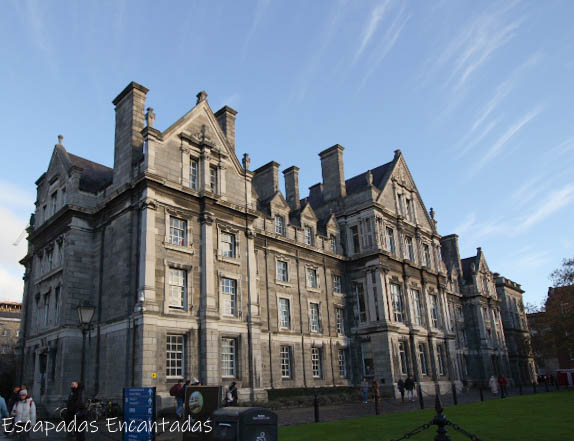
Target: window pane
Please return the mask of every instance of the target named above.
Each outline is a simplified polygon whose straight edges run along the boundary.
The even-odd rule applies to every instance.
[[[279,306],[280,310],[280,327],[285,328],[289,329],[290,327],[290,303],[289,299],[283,298],[279,298],[280,302]]]
[[[316,378],[320,378],[321,376],[322,371],[321,364],[321,357],[320,348],[312,348],[311,356],[312,368],[313,377]]]
[[[291,348],[288,346],[280,346],[280,354],[281,372],[282,378],[291,378]]]
[[[183,377],[184,373],[184,336],[180,335],[167,335],[166,362],[166,377]]]
[[[173,308],[185,308],[186,288],[186,274],[185,270],[170,268],[169,271],[169,306]]]
[[[315,303],[311,303],[310,306],[310,317],[311,331],[314,332],[320,332],[320,325],[319,308],[319,304]]]
[[[224,314],[235,316],[237,315],[237,289],[236,280],[225,278],[221,278],[221,289],[223,305],[223,310]]]
[[[182,246],[186,245],[186,239],[187,221],[174,217],[170,217],[170,222],[169,243]]]
[[[277,261],[277,277],[279,281],[287,282],[288,280],[288,266],[287,262],[281,261]]]
[[[237,359],[236,346],[236,339],[230,338],[223,338],[221,344],[221,350],[222,376],[231,377],[236,377],[236,363]]]
[[[190,161],[190,175],[189,179],[190,183],[190,188],[194,190],[198,190],[199,186],[198,184],[199,182],[199,172],[198,161],[192,158]]]
[[[338,353],[338,359],[339,373],[342,378],[346,378],[347,374],[346,365],[346,355],[344,350],[339,350]]]
[[[231,233],[222,232],[221,236],[222,256],[227,257],[236,258],[236,242],[235,235]]]

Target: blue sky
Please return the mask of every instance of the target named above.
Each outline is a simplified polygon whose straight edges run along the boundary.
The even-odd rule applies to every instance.
[[[349,177],[391,160],[396,147],[401,149],[427,206],[435,209],[440,234],[459,233],[462,258],[474,255],[481,245],[491,268],[524,285],[526,302],[541,303],[549,285],[548,273],[574,252],[572,221],[574,213],[574,35],[572,2],[378,1],[187,1],[162,3],[147,1],[15,1],[3,2],[0,18],[0,83],[2,150],[0,182],[0,298],[20,299],[22,270],[17,262],[25,253],[25,240],[17,248],[11,244],[25,227],[35,199],[35,181],[46,169],[59,132],[69,152],[112,166],[113,158],[114,114],[112,99],[133,79],[149,88],[147,104],[155,109],[157,129],[164,130],[194,105],[196,92],[205,89],[213,111],[226,104],[237,109],[237,153],[250,152],[253,169],[271,160],[300,167],[302,195],[321,178],[318,152],[338,142],[345,147],[345,175]]]

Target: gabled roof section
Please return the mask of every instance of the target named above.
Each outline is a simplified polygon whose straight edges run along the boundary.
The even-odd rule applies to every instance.
[[[303,225],[302,219],[305,217],[310,218],[316,223],[319,221],[310,203],[309,202],[308,198],[300,199],[300,208],[296,210],[292,210],[290,213],[290,220],[291,224],[300,227]]]
[[[389,177],[393,162],[389,162],[346,180],[345,182],[347,195],[361,192],[367,190],[369,186],[367,175],[371,171],[373,185],[379,189],[383,189]]]
[[[463,277],[466,282],[471,282],[473,274],[486,271],[486,272],[490,272],[484,254],[480,248],[478,248],[476,256],[461,259],[461,264],[463,273]]]
[[[273,207],[277,207],[285,211],[289,211],[290,208],[287,202],[279,190],[271,196],[266,199],[260,199],[258,194],[258,201],[260,209],[261,209],[269,214],[271,214]]]

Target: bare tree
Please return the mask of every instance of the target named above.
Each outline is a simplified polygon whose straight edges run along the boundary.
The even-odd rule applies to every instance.
[[[571,285],[574,285],[574,258],[569,258],[567,259],[563,259],[562,264],[559,268],[555,269],[550,275],[550,279],[551,279],[555,287],[559,287]]]

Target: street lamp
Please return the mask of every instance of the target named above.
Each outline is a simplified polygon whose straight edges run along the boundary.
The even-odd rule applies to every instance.
[[[92,321],[96,308],[88,302],[84,302],[83,304],[77,306],[77,310],[79,322],[82,329],[83,340],[82,345],[81,375],[81,383],[85,386],[85,373],[86,343],[86,339],[87,331],[89,330],[91,321]]]

